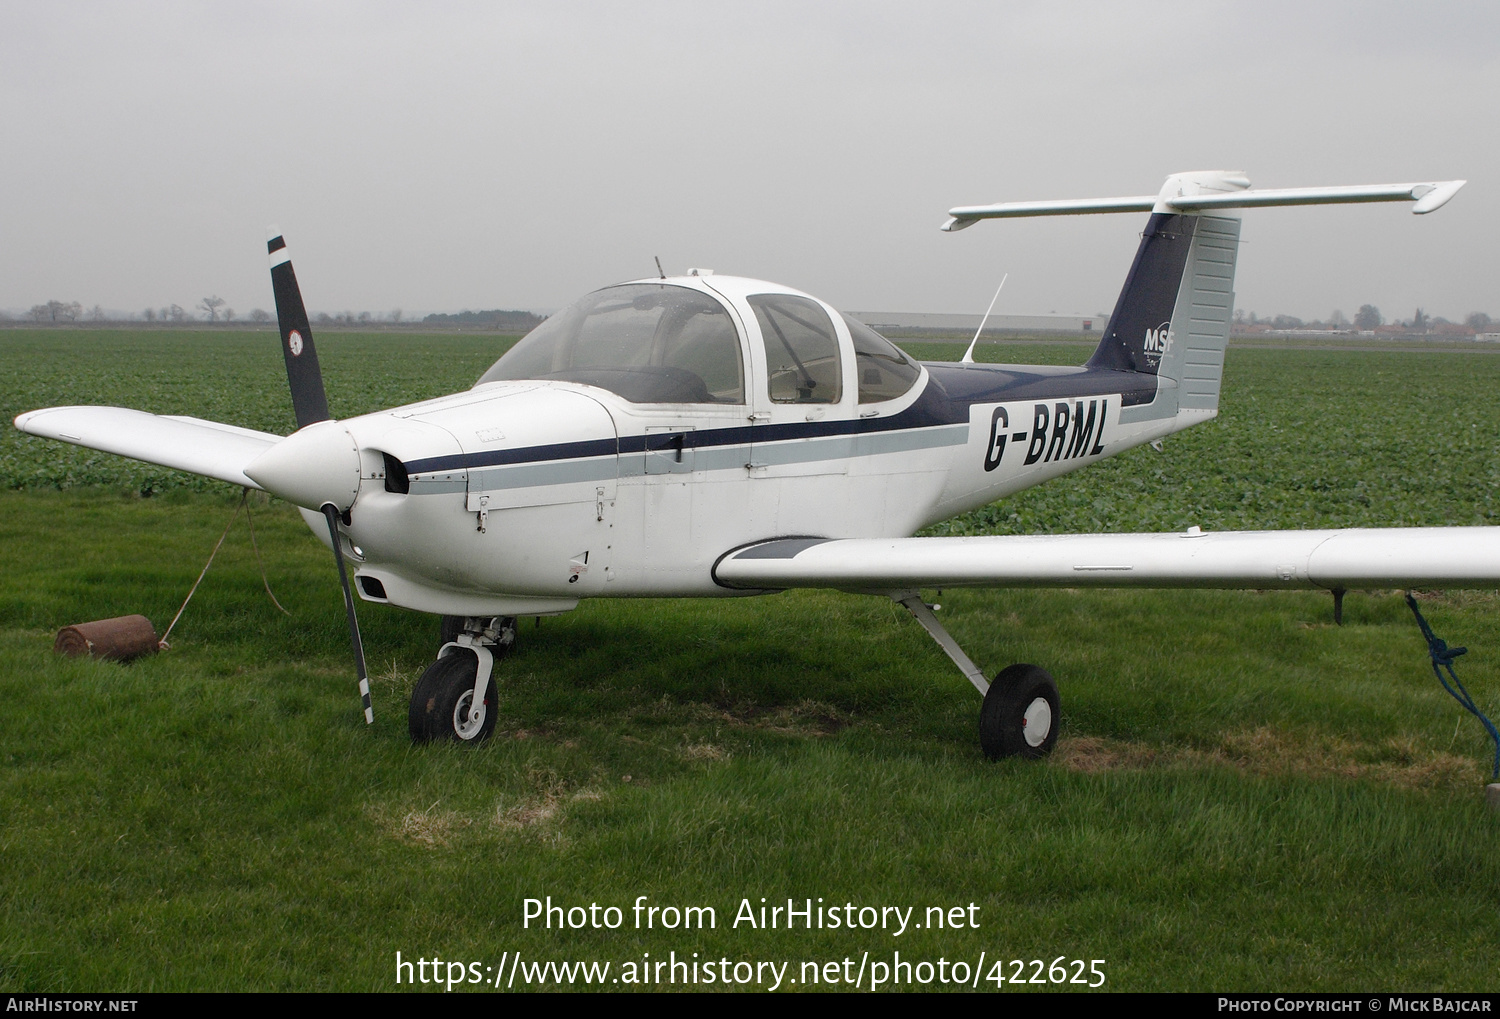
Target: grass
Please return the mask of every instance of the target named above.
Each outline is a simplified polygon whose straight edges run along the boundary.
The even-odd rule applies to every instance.
[[[375,688],[376,726],[360,721],[336,581],[327,554],[283,503],[255,501],[257,533],[284,617],[268,602],[241,522],[174,633],[172,651],[125,666],[55,658],[50,638],[62,624],[141,611],[164,627],[235,506],[227,491],[162,472],[143,499],[140,474],[97,477],[77,467],[28,480],[24,457],[64,447],[15,443],[0,446],[8,487],[0,502],[0,987],[12,990],[395,990],[395,955],[497,964],[507,951],[531,960],[658,960],[669,955],[756,961],[843,960],[1101,959],[1113,990],[1494,990],[1492,947],[1500,938],[1500,816],[1482,806],[1490,753],[1481,731],[1436,685],[1410,615],[1395,593],[1350,594],[1340,628],[1324,595],[1224,592],[943,591],[945,625],[989,672],[1013,660],[1042,662],[1060,679],[1066,716],[1057,752],[1042,765],[981,759],[974,693],[911,619],[877,599],[813,592],[719,602],[593,602],[564,617],[524,623],[516,653],[499,668],[504,698],[496,738],[481,748],[409,744],[404,701],[436,646],[435,620],[374,605],[360,606]],[[1447,354],[1234,351],[1220,420],[958,520],[952,530],[1074,529],[1488,521],[1494,484],[1493,359]],[[203,360],[177,334],[118,345],[81,391],[45,365],[71,349],[50,333],[6,359],[15,403],[116,402],[270,427],[286,404],[256,336]],[[336,407],[371,406],[467,384],[492,356],[472,339],[337,338],[321,350]],[[772,931],[730,926],[741,898],[863,906],[977,906],[978,929]],[[1500,681],[1495,594],[1426,594],[1423,608],[1441,636],[1472,649],[1457,667],[1482,705],[1495,708]],[[524,899],[551,896],[555,903],[622,907],[620,930],[523,927]],[[653,904],[714,906],[714,930],[635,930],[628,907],[642,894]],[[1069,347],[1000,348],[1009,360],[1080,360]],[[232,387],[203,377],[244,367],[255,378]]]

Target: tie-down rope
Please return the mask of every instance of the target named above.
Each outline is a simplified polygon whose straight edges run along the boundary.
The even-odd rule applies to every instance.
[[[1434,672],[1446,691],[1483,724],[1496,747],[1494,764],[1492,770],[1491,782],[1500,781],[1500,733],[1493,722],[1479,709],[1453,669],[1454,660],[1468,651],[1465,647],[1450,648],[1444,641],[1436,636],[1420,612],[1415,598],[1407,592],[1406,599],[1427,642]],[[1443,669],[1447,672],[1452,684],[1443,676]]]
[[[270,588],[255,536],[252,517],[248,503],[249,488],[242,488],[242,497],[221,535],[210,554],[206,563],[163,636],[158,643],[160,650],[170,650],[168,638],[206,574],[241,510],[245,511],[252,546],[266,592],[275,606],[286,615],[292,615],[279,602]]]

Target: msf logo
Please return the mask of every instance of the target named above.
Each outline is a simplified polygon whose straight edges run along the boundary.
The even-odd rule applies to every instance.
[[[1144,352],[1159,359],[1170,351],[1174,337],[1168,320],[1154,329],[1148,329],[1145,333],[1143,344]]]

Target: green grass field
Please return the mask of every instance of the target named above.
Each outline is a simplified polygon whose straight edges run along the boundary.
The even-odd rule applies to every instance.
[[[1042,663],[1059,679],[1065,719],[1057,752],[1043,764],[985,762],[977,746],[978,697],[916,624],[888,602],[816,591],[716,602],[599,602],[522,629],[517,652],[497,672],[504,695],[496,738],[481,748],[409,744],[405,699],[436,647],[436,620],[364,603],[360,615],[375,684],[375,727],[361,721],[335,573],[326,551],[284,503],[251,500],[270,582],[291,618],[269,604],[241,520],[163,654],[126,666],[55,658],[50,640],[64,624],[140,611],[164,628],[236,505],[228,487],[4,431],[0,438],[0,988],[7,990],[397,990],[396,956],[491,965],[554,961],[611,962],[605,985],[664,959],[787,964],[781,990],[809,989],[803,963],[877,964],[962,961],[981,989],[1035,990],[1031,960],[1099,960],[1112,990],[1495,990],[1493,947],[1500,939],[1500,816],[1482,804],[1491,751],[1481,729],[1435,683],[1418,632],[1397,592],[1350,594],[1338,628],[1327,595],[1190,592],[945,591],[945,624],[989,672],[1016,660]],[[932,529],[952,533],[1493,522],[1500,467],[1495,421],[1500,358],[1452,353],[1231,350],[1219,420]],[[1,334],[4,414],[60,403],[113,403],[288,432],[292,421],[279,359],[268,336],[14,330]],[[340,416],[467,386],[504,347],[496,338],[320,335],[331,404]],[[1440,635],[1471,650],[1457,668],[1483,707],[1500,709],[1500,602],[1492,592],[1427,593],[1422,606]],[[741,900],[914,908],[907,931],[732,927]],[[555,904],[622,908],[618,930],[523,927],[525,899],[550,896]],[[655,906],[713,906],[714,929],[636,929],[630,908],[639,895]],[[1088,348],[1054,343],[985,351],[1015,361],[1081,362]],[[956,905],[979,927],[932,928],[926,909]],[[918,356],[958,356],[955,348],[911,344]]]

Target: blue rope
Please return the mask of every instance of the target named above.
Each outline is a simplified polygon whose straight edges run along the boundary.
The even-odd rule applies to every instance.
[[[1500,781],[1500,733],[1493,722],[1479,709],[1466,689],[1459,680],[1453,668],[1454,660],[1468,651],[1465,647],[1451,648],[1441,639],[1436,636],[1420,612],[1415,598],[1408,592],[1406,599],[1427,642],[1434,672],[1446,691],[1483,724],[1496,747],[1495,759],[1490,782]],[[1451,686],[1441,670],[1445,670],[1452,681]]]

